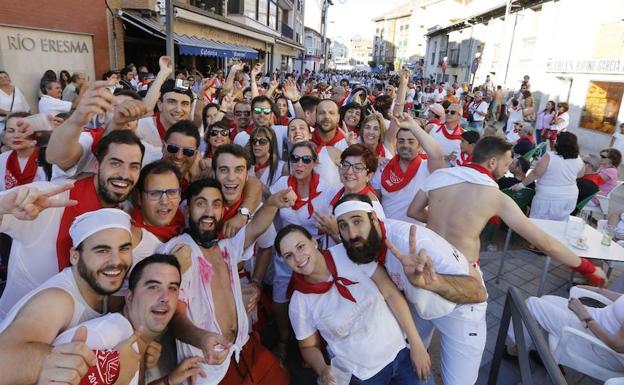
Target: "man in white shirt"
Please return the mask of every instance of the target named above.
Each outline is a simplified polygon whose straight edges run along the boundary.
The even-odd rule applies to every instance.
[[[56,81],[51,81],[46,83],[45,88],[45,95],[41,96],[38,107],[40,113],[44,113],[50,115],[55,116],[60,113],[66,113],[70,112],[73,106],[72,102],[61,100],[62,91],[61,84]]]
[[[441,335],[442,371],[443,383],[447,385],[459,385],[474,384],[477,379],[487,333],[485,320],[487,295],[483,280],[470,276],[468,261],[463,255],[444,239],[425,227],[391,219],[379,220],[368,197],[362,195],[350,194],[342,198],[333,210],[337,220],[342,244],[351,260],[366,270],[378,264],[384,265],[391,278],[400,290],[404,291],[417,327],[425,345],[429,344],[435,326]]]
[[[436,103],[441,103],[446,97],[447,93],[445,87],[446,84],[443,82],[436,86],[433,92],[433,96],[435,104]]]
[[[483,134],[484,124],[488,109],[488,103],[483,100],[483,94],[480,90],[475,93],[475,99],[470,105],[468,110],[469,114],[473,118],[469,118],[469,127],[477,131],[482,135]]]

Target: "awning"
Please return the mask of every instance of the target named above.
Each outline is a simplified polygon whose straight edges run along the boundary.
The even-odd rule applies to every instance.
[[[178,46],[180,55],[221,57],[227,58],[258,59],[258,52],[251,48],[231,44],[223,43],[212,40],[194,36],[180,35],[174,33],[174,41]],[[135,13],[124,10],[120,10],[119,15],[121,19],[150,34],[162,39],[166,38],[165,26],[156,19],[149,17],[143,17]]]

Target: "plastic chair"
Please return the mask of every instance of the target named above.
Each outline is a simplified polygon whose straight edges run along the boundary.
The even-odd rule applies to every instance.
[[[608,380],[603,384],[605,385],[624,385],[624,377],[618,377],[616,378],[612,378]]]
[[[543,154],[547,144],[546,142],[542,142],[529,151],[522,156],[530,162],[531,162],[541,157]]]
[[[624,354],[618,353],[613,350],[600,340],[593,335],[568,326],[562,328],[562,333],[560,337],[549,334],[548,338],[550,347],[557,363],[571,368],[579,372],[602,381],[605,381],[612,378],[624,376]],[[597,293],[584,289],[575,287],[570,290],[570,297],[589,297],[606,304],[611,304],[612,301]]]
[[[535,194],[534,190],[529,188],[525,188],[518,191],[514,191],[510,189],[504,189],[500,191],[511,197],[514,201],[519,207],[526,214],[527,209],[530,205]],[[503,249],[503,253],[501,253],[500,260],[499,268],[496,277],[496,283],[499,283],[500,277],[502,273],[504,266],[506,256],[512,234],[511,228],[508,228]]]
[[[589,212],[591,217],[598,219],[602,219],[607,217],[609,212],[609,203],[611,195],[618,189],[621,188],[624,183],[624,181],[618,181],[617,185],[606,195],[596,194],[595,198],[596,197],[599,201],[599,205],[595,206],[588,206],[584,209]],[[599,218],[594,217],[599,215]]]

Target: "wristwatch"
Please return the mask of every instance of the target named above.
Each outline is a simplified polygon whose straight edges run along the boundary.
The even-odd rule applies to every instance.
[[[242,207],[238,209],[238,211],[241,215],[246,216],[248,221],[251,219],[251,213],[249,209],[245,207]]]
[[[589,322],[593,321],[594,319],[591,317],[589,317],[582,320],[584,322],[585,326],[585,328],[589,328]]]

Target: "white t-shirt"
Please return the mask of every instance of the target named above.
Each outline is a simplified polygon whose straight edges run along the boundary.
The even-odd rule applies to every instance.
[[[191,266],[183,275],[179,295],[179,300],[187,304],[187,316],[195,326],[207,331],[222,334],[215,312],[213,296],[211,288],[211,278],[214,273],[211,265],[190,235],[183,234],[172,239],[160,248],[162,252],[170,252],[177,244],[188,244],[191,248]],[[248,340],[249,324],[243,301],[239,276],[237,272],[237,264],[250,254],[244,252],[245,228],[243,228],[232,238],[220,240],[218,246],[230,270],[230,276],[231,288],[236,306],[238,330],[236,338],[226,360],[221,365],[212,365],[200,364],[206,375],[206,379],[196,375],[196,385],[217,385],[225,375],[228,369],[232,355],[238,361],[241,350]],[[193,346],[177,341],[177,351],[178,363],[192,356],[203,356],[203,352]]]
[[[436,103],[440,103],[443,101],[447,94],[446,90],[444,89],[440,92],[437,87],[436,87],[431,95],[433,99]]]
[[[555,115],[555,124],[553,124],[550,128],[550,129],[555,130],[559,132],[561,132],[565,131],[569,124],[570,117],[568,112],[565,112],[560,115],[556,116]],[[559,123],[556,123],[558,119],[563,120]]]
[[[7,162],[10,155],[15,150],[11,150],[0,154],[0,191],[6,190],[6,176],[7,178],[6,170]],[[32,182],[42,181],[46,181],[47,177],[43,168],[38,166],[37,168],[37,172]],[[23,172],[29,158],[18,158],[21,171]]]
[[[74,307],[72,317],[68,326],[68,329],[82,322],[101,316],[101,314],[97,312],[89,306],[80,291],[74,278],[71,268],[67,267],[62,271],[55,274],[31,291],[25,293],[21,297],[17,299],[16,303],[5,312],[0,315],[0,333],[6,329],[14,320],[20,311],[32,297],[44,290],[50,288],[55,288],[60,289],[68,293],[72,298],[74,302]]]
[[[450,139],[446,137],[442,131],[443,130],[447,129],[445,123],[439,126],[435,126],[431,129],[430,134],[442,147],[445,156],[449,156],[453,151],[458,158],[461,153],[461,139]]]
[[[319,294],[304,294],[294,290],[289,307],[289,315],[296,338],[301,341],[311,336],[317,331],[324,338],[333,354],[337,357],[354,365],[353,374],[363,380],[369,379],[394,360],[399,351],[406,347],[404,337],[398,323],[372,279],[348,259],[342,244],[329,249],[336,265],[337,275],[358,283],[347,286],[356,303],[344,298],[334,284],[327,293]]]
[[[0,109],[11,112],[29,112],[31,109],[26,99],[21,91],[15,86],[13,93],[9,94],[0,89]],[[4,131],[6,117],[2,116],[0,119],[0,132]],[[14,93],[15,97],[12,97]]]
[[[478,122],[481,121],[485,120],[485,115],[481,115],[475,112],[487,113],[488,107],[488,103],[487,103],[483,100],[479,103],[473,101],[470,106],[469,109],[473,111],[473,120]]]
[[[389,249],[387,250],[385,267],[389,275],[398,288],[404,292],[408,301],[414,305],[422,319],[429,319],[438,318],[452,312],[457,305],[430,291],[412,286],[405,274],[401,263]],[[469,263],[464,255],[443,238],[431,230],[421,225],[416,224],[417,228],[416,235],[416,248],[417,252],[424,249],[432,260],[437,274],[458,275],[469,275]],[[384,221],[386,232],[386,236],[402,253],[409,254],[409,233],[412,223],[390,219]],[[367,274],[372,275],[378,263],[373,262],[362,266]]]
[[[40,113],[43,113],[55,116],[60,113],[70,112],[72,107],[72,102],[70,102],[59,99],[46,95],[42,95],[39,101],[38,108]]]
[[[413,223],[417,222],[414,219],[407,216],[407,210],[411,202],[422,186],[427,178],[430,174],[428,167],[428,161],[423,159],[416,174],[408,183],[405,187],[396,191],[392,192],[387,191],[383,186],[381,182],[381,175],[384,169],[378,169],[373,178],[371,185],[375,188],[381,191],[381,204],[385,213],[386,217]]]
[[[262,173],[258,179],[263,185],[269,188],[276,183],[278,179],[282,176],[282,171],[286,162],[279,160],[276,168],[272,177],[272,181],[270,183],[268,180],[270,172],[270,165],[262,171]],[[257,177],[255,173],[253,166],[249,170],[248,175]]]
[[[56,241],[64,208],[49,208],[42,211],[36,219],[31,221],[22,221],[11,215],[3,215],[0,225],[0,232],[5,233],[13,239],[8,268],[8,276],[5,290],[0,299],[0,317],[6,314],[10,308],[29,292],[42,284],[51,277],[59,272],[56,248]],[[32,184],[43,192],[58,185],[50,182],[36,182]],[[54,199],[66,200],[69,196],[69,190],[54,196]]]
[[[136,133],[139,138],[143,141],[148,143],[157,148],[162,148],[163,143],[161,139],[156,125],[154,116],[148,116],[138,120],[138,124]]]

